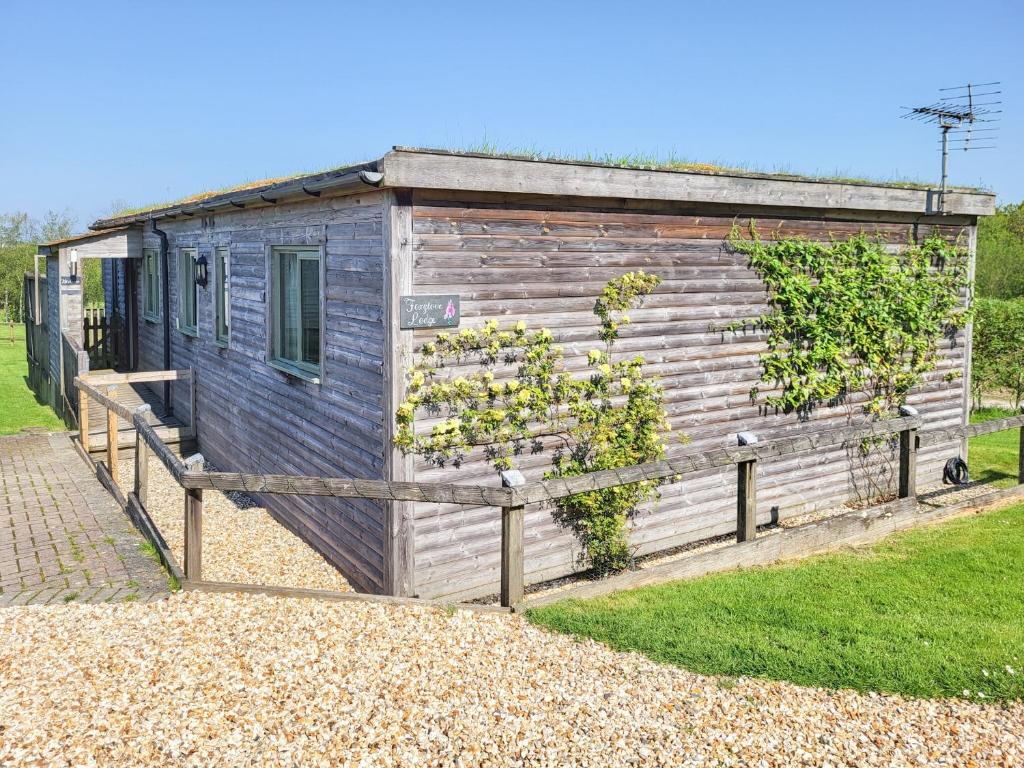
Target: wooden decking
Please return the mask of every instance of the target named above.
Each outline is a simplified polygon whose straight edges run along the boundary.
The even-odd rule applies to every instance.
[[[162,399],[162,383],[133,382],[118,385],[114,394],[115,400],[133,410],[144,404],[150,405],[152,410],[146,415],[147,422],[153,426],[156,432],[165,443],[173,444],[190,443],[193,438],[187,414],[167,415]],[[89,430],[89,454],[105,452],[106,448],[107,411],[96,403],[91,403],[88,414]],[[118,417],[118,446],[122,449],[133,449],[135,444],[135,429],[125,418]],[[112,370],[95,370],[86,375],[90,378],[116,373]]]

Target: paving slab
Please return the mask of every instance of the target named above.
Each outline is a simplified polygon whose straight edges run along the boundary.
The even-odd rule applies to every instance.
[[[71,602],[103,602],[111,598],[148,601],[169,595],[166,575],[161,566],[142,553],[143,537],[78,454],[68,434],[25,434],[0,436],[0,605],[60,604]]]

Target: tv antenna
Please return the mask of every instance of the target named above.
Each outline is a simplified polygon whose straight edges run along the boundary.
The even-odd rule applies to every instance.
[[[944,215],[948,176],[948,157],[950,147],[965,151],[983,149],[994,149],[999,128],[981,125],[998,122],[1002,103],[998,98],[1001,94],[1000,81],[938,89],[944,94],[937,102],[925,106],[910,108],[902,117],[938,125],[941,132],[941,183],[937,211]]]

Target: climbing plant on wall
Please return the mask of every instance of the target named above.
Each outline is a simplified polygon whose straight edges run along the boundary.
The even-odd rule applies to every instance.
[[[770,308],[762,316],[726,326],[733,332],[749,326],[767,332],[767,349],[761,356],[761,385],[751,391],[752,398],[770,408],[807,415],[817,405],[845,403],[856,392],[865,413],[875,417],[889,416],[906,401],[908,393],[938,366],[940,341],[965,325],[969,317],[963,297],[969,287],[968,260],[964,249],[937,236],[897,249],[864,234],[823,244],[795,237],[763,241],[752,223],[747,237],[736,227],[728,239],[732,249],[749,255],[751,265],[766,283]]]
[[[661,283],[659,277],[631,271],[607,283],[595,306],[603,348],[590,349],[582,375],[567,370],[561,348],[555,345],[549,329],[529,330],[523,320],[503,329],[496,320],[488,320],[481,328],[441,334],[425,345],[407,374],[408,395],[396,411],[396,443],[404,452],[418,454],[436,466],[460,466],[474,450],[481,450],[497,471],[513,468],[517,457],[551,449],[551,467],[544,477],[569,476],[652,461],[664,456],[667,426],[660,383],[644,373],[644,357],[613,358],[614,346],[621,328],[630,323],[628,311],[635,307]],[[631,513],[656,494],[656,482],[645,482],[577,495],[560,501],[557,517],[578,535],[590,566],[600,572],[622,569],[631,561],[625,526]],[[428,430],[416,428],[417,412],[434,421]]]

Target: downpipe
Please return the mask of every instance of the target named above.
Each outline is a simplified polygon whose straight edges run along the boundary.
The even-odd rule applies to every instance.
[[[163,370],[171,370],[170,293],[169,287],[168,238],[166,232],[157,227],[155,219],[150,219],[152,232],[160,237],[160,266],[162,274],[161,287],[161,298],[163,306]],[[169,380],[163,382],[163,399],[166,416],[173,416],[173,402],[171,396],[171,382]]]

